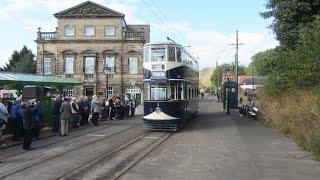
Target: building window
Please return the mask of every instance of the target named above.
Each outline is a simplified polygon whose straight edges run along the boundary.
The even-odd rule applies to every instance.
[[[113,74],[115,71],[115,57],[113,56],[109,57],[106,57],[105,62],[105,67],[111,68],[110,69],[110,73],[108,74]]]
[[[73,89],[66,89],[65,94],[66,97],[71,98],[73,97]]]
[[[85,57],[85,67],[84,71],[85,69],[85,74],[94,74],[95,69],[94,66],[95,57]]]
[[[65,27],[65,35],[68,36],[75,36],[75,26],[73,26],[69,25]]]
[[[43,61],[44,65],[43,69],[44,68],[43,72],[45,73],[43,74],[51,74],[52,73],[51,68],[51,58],[44,58]]]
[[[129,74],[138,74],[138,58],[136,57],[130,57],[129,60]]]
[[[65,59],[65,74],[73,74],[74,72],[74,58],[72,57],[68,57],[66,58]]]
[[[86,26],[85,29],[85,36],[94,36],[95,34],[95,27],[93,26]]]
[[[115,27],[113,26],[107,26],[106,29],[106,36],[114,36],[115,34]]]
[[[113,95],[113,87],[112,86],[108,86],[106,90],[106,94],[107,98],[109,95]]]

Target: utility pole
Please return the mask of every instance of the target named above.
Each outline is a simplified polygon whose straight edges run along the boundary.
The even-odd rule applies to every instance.
[[[236,32],[236,43],[234,44],[230,44],[228,45],[236,46],[235,62],[235,74],[236,78],[237,92],[237,98],[238,96],[238,91],[239,87],[238,80],[238,65],[239,51],[239,47],[240,45],[244,45],[243,43],[239,43],[238,30]]]

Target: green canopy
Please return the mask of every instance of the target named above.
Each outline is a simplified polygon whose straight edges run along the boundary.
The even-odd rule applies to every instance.
[[[80,81],[75,79],[60,77],[55,77],[45,76],[30,74],[18,73],[4,72],[0,72],[0,85],[18,85],[23,86],[27,85],[46,86],[58,86],[63,87],[80,85],[83,83]]]

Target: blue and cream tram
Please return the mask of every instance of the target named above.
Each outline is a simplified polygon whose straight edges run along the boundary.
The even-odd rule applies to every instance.
[[[169,130],[176,131],[183,128],[189,118],[190,118],[197,113],[198,105],[199,87],[199,81],[198,62],[180,44],[171,42],[166,43],[146,44],[144,48],[144,61],[143,65],[144,71],[143,79],[144,83],[144,118],[143,118],[145,126],[149,129],[160,130]]]

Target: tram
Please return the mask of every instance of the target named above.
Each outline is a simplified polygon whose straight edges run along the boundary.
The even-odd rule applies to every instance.
[[[144,71],[143,75],[144,91],[144,115],[143,120],[146,128],[152,130],[160,130],[177,131],[183,128],[187,121],[192,117],[197,114],[198,107],[199,85],[199,76],[198,63],[196,60],[184,47],[177,43],[173,42],[168,42],[164,43],[152,43],[144,45],[144,61],[143,65]]]

